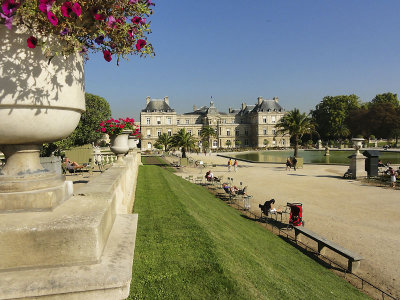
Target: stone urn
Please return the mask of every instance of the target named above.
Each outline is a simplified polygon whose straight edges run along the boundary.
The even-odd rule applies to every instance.
[[[43,54],[40,48],[31,49],[26,46],[30,34],[18,29],[9,30],[4,26],[0,26],[0,150],[5,154],[6,164],[0,171],[0,211],[10,211],[51,209],[64,198],[65,177],[48,171],[41,166],[39,158],[40,147],[44,143],[57,141],[70,135],[79,122],[81,113],[85,111],[84,78],[84,69],[83,60],[80,55],[62,56],[53,57],[50,62]]]
[[[138,146],[139,141],[136,136],[129,135],[128,140],[129,152],[131,152],[135,149],[137,149],[137,144]]]
[[[356,148],[356,153],[359,154],[359,151],[362,147],[364,140],[364,138],[352,138],[352,140],[355,150]]]
[[[129,150],[128,137],[130,136],[128,135],[132,133],[132,130],[123,130],[121,134],[117,135],[114,135],[110,136],[111,146],[110,148],[112,152],[116,155],[117,155],[117,162],[122,162],[125,155]]]

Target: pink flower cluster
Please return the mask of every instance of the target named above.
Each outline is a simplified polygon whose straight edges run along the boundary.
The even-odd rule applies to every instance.
[[[27,23],[29,28],[39,24],[38,31],[45,36],[49,34],[59,34],[59,40],[69,43],[68,53],[75,51],[85,52],[89,49],[102,52],[105,60],[110,63],[113,55],[123,56],[132,53],[143,55],[152,53],[152,48],[143,37],[150,31],[146,17],[152,14],[150,7],[155,5],[151,0],[122,0],[117,2],[101,1],[96,2],[97,7],[92,6],[88,1],[82,0],[57,1],[53,0],[0,0],[1,5],[0,18],[4,19],[4,25],[11,29],[14,21],[18,19],[17,26],[22,23]],[[43,44],[37,35],[32,35],[27,40],[27,47],[32,48]],[[33,12],[37,19],[31,17]],[[31,11],[36,6],[37,11]],[[146,46],[146,51],[141,50]],[[80,50],[76,50],[78,45]]]
[[[121,134],[123,130],[133,130],[134,132],[138,132],[138,128],[135,124],[134,126],[134,119],[127,117],[129,118],[123,119],[124,118],[114,119],[112,118],[105,121],[101,121],[99,124],[99,129],[97,129],[97,132],[100,132],[105,133],[109,135],[117,135]]]

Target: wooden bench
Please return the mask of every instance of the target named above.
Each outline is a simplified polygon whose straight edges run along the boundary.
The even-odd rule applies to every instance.
[[[363,258],[359,255],[350,251],[335,243],[306,228],[302,227],[294,227],[295,233],[295,237],[296,241],[300,241],[299,233],[317,242],[318,244],[318,254],[324,255],[326,247],[337,253],[347,258],[348,260],[348,272],[352,272],[358,269],[360,265],[360,262]]]

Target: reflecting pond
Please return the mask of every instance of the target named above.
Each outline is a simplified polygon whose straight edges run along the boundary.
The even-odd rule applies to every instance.
[[[347,157],[355,153],[355,150],[330,150],[330,156],[324,156],[325,152],[324,150],[299,150],[299,156],[304,158],[304,163],[329,164],[349,164],[350,160]],[[233,157],[237,157],[237,158],[251,161],[264,162],[285,163],[287,158],[288,157],[293,156],[293,150],[269,150],[271,151],[250,152],[233,155]],[[394,164],[400,164],[400,152],[384,151],[380,151],[380,158],[384,164],[389,161]],[[364,150],[359,151],[362,153]]]

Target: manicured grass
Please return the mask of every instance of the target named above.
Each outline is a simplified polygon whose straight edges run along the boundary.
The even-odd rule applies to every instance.
[[[254,222],[243,217],[240,213],[213,196],[205,188],[190,183],[156,166],[140,166],[134,210],[139,216],[130,299],[354,299],[366,299],[367,297],[352,286],[299,251],[278,237],[269,232]]]

